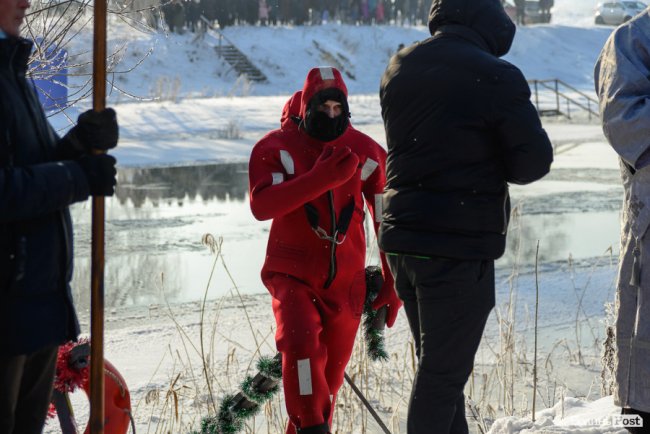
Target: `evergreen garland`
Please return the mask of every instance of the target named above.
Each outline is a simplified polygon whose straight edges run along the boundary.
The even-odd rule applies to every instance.
[[[282,377],[282,369],[281,358],[276,357],[272,358],[262,356],[258,361],[257,366],[258,371],[268,378],[275,380],[280,380]]]
[[[234,434],[242,430],[245,420],[257,414],[264,403],[269,400],[278,390],[282,372],[281,359],[279,355],[273,358],[267,357],[261,357],[256,364],[259,374],[276,383],[267,390],[258,390],[255,384],[255,377],[248,375],[240,385],[240,393],[236,395],[228,395],[224,396],[216,416],[204,418],[201,423],[201,431],[191,434]]]
[[[371,360],[376,361],[384,361],[388,359],[388,354],[385,348],[385,344],[383,332],[383,324],[380,326],[374,323],[379,320],[384,321],[384,318],[379,318],[381,310],[374,310],[371,303],[376,299],[383,284],[383,278],[381,272],[381,268],[377,266],[368,266],[366,269],[366,285],[367,291],[364,305],[362,322],[363,328],[363,332],[366,344],[367,353]]]
[[[277,384],[266,392],[259,392],[254,386],[253,377],[248,374],[245,379],[241,384],[241,391],[249,401],[253,402],[259,405],[270,399],[279,389],[279,384]]]

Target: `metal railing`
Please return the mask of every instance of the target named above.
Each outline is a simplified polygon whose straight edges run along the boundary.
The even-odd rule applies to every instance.
[[[230,45],[234,46],[234,43],[233,43],[215,27],[211,21],[207,19],[204,15],[200,15],[200,19],[205,25],[208,28],[214,32],[218,35],[218,54],[221,58],[221,53],[222,41],[224,40]]]
[[[592,117],[599,118],[598,107],[598,101],[593,97],[561,80],[557,79],[537,80],[527,80],[533,94],[534,102],[536,108],[541,116],[549,115],[560,116],[564,116],[570,119],[577,112],[586,112],[590,121]]]
[[[242,51],[237,48],[235,44],[222,33],[204,15],[200,15],[200,19],[205,25],[204,33],[208,33],[208,29],[213,33],[210,35],[218,40],[218,44],[215,48],[217,52],[218,57],[226,60],[231,66],[231,70],[235,70],[239,75],[245,75],[251,80],[259,82],[268,82],[266,75],[256,66],[252,62]]]

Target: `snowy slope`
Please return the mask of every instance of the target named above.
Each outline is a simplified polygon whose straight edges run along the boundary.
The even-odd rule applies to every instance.
[[[133,97],[176,100],[180,98],[195,97],[267,95],[287,95],[300,88],[309,67],[332,63],[343,71],[351,94],[377,94],[381,75],[389,59],[400,43],[407,45],[429,37],[428,30],[422,27],[328,25],[297,27],[262,27],[252,26],[228,27],[223,32],[224,36],[242,50],[269,79],[268,84],[253,84],[240,79],[230,66],[217,56],[214,47],[219,44],[218,35],[210,31],[201,39],[190,33],[180,35],[157,32],[145,33],[135,30],[121,21],[111,22],[109,33],[109,51],[119,51],[119,61],[112,69],[118,73],[110,77],[116,86],[127,93],[122,93],[115,89],[108,95],[113,104]],[[611,31],[611,27],[590,25],[576,26],[576,21],[592,19],[591,12],[581,9],[570,9],[563,16],[558,12],[555,21],[562,24],[526,26],[518,29],[511,51],[504,58],[520,67],[528,79],[558,78],[591,93],[593,85],[593,66],[600,50]],[[68,49],[71,54],[80,53],[75,59],[88,58],[87,48],[90,41],[88,31],[70,41]],[[88,77],[72,78],[73,84],[80,86]],[[558,1],[558,10],[569,9],[569,3]]]

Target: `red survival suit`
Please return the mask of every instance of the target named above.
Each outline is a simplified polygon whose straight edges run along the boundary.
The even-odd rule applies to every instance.
[[[283,357],[283,383],[287,410],[291,422],[287,428],[287,434],[309,428],[308,432],[327,432],[332,420],[335,397],[344,380],[344,370],[350,358],[365,298],[365,268],[364,199],[371,213],[376,231],[381,217],[381,200],[385,179],[386,151],[369,137],[349,126],[341,136],[327,143],[312,138],[299,125],[310,99],[318,92],[329,87],[337,87],[347,96],[347,90],[339,72],[333,68],[315,68],[310,71],[302,91],[296,92],[284,107],[280,129],[268,133],[253,148],[249,165],[250,197],[252,212],[258,220],[273,219],[268,242],[266,258],[261,274],[263,282],[273,297],[273,308],[277,324],[276,344]],[[342,148],[346,146],[356,155],[349,179],[340,180],[338,168],[323,169],[318,163],[327,147]],[[393,280],[382,253],[382,265],[385,283],[373,307],[389,304],[388,326],[392,326],[401,303],[395,294]],[[338,235],[336,244],[325,237],[332,236],[333,230],[351,212],[346,235]]]

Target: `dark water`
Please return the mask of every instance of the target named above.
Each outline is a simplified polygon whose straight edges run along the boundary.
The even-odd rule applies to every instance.
[[[106,200],[106,268],[105,273],[106,305],[108,309],[129,305],[185,301],[201,299],[208,287],[208,297],[213,298],[237,289],[243,293],[255,293],[265,291],[259,279],[270,223],[256,221],[250,213],[248,205],[247,163],[181,167],[120,169],[117,195]],[[515,263],[525,265],[534,264],[536,245],[540,242],[539,262],[547,262],[595,257],[603,254],[609,249],[618,250],[620,191],[614,171],[594,175],[596,181],[611,186],[600,191],[556,193],[526,198],[513,191],[513,205],[518,209],[511,223],[507,253],[496,264],[500,267],[508,267]],[[73,284],[78,308],[87,309],[89,302],[90,274],[90,234],[91,206],[88,202],[71,207],[75,224],[75,247],[76,267]],[[208,281],[216,257],[200,240],[207,233],[222,239],[222,259],[217,264],[209,288]],[[558,171],[551,180],[570,183],[569,175]],[[371,244],[374,234],[368,237]]]

